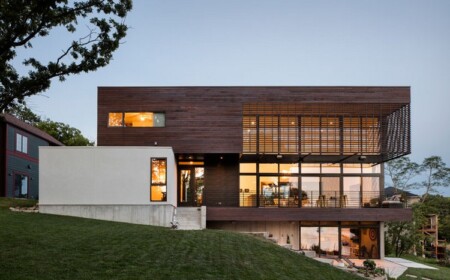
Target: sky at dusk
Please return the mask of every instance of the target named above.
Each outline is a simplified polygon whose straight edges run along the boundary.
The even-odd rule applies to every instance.
[[[131,27],[127,36],[110,65],[96,72],[70,77],[63,83],[54,80],[50,90],[37,97],[30,98],[27,103],[32,110],[53,120],[67,123],[79,129],[90,139],[96,139],[97,86],[309,86],[410,86],[412,99],[412,159],[419,162],[431,155],[440,155],[450,166],[450,107],[450,0],[396,1],[390,0],[320,1],[206,0],[153,1],[134,0],[134,8],[125,21]],[[58,32],[54,36],[35,42],[32,52],[44,57],[52,57],[60,53],[70,38],[65,32]],[[450,189],[444,192],[450,196]]]

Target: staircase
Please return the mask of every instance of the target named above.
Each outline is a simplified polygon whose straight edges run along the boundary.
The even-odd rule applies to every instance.
[[[184,230],[200,230],[206,228],[206,206],[202,206],[200,207],[180,207],[176,208],[176,214],[175,218],[177,223],[177,229]]]

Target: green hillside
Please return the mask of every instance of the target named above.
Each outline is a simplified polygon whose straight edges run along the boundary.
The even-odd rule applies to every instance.
[[[211,230],[197,231],[177,231],[164,228],[50,215],[12,212],[6,209],[12,201],[0,200],[0,279],[178,279],[354,279],[362,279],[355,276],[299,255],[260,239],[242,234]]]

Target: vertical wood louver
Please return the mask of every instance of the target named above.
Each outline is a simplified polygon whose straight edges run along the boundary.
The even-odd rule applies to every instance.
[[[310,155],[317,156],[322,155],[346,157],[353,156],[372,156],[373,162],[383,162],[410,153],[410,104],[310,104],[306,103],[300,104],[267,104],[253,103],[243,105],[243,154],[273,154],[294,155]],[[339,161],[338,157],[334,160]]]

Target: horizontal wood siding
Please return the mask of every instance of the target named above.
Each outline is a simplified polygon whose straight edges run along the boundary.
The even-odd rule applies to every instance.
[[[410,87],[98,87],[98,146],[153,146],[156,141],[159,146],[172,146],[175,153],[242,153],[242,113],[244,104],[251,103],[362,103],[379,103],[394,104],[410,102]],[[162,128],[108,128],[108,112],[139,112],[147,111],[156,112],[164,112],[166,117],[166,126]]]
[[[205,155],[205,181],[204,198],[206,206],[238,206],[239,200],[239,155],[235,154],[227,155]]]
[[[412,219],[412,209],[366,208],[357,209],[343,208],[321,208],[313,209],[297,208],[293,209],[273,208],[250,208],[228,207],[207,207],[207,221],[386,221],[404,221]]]

